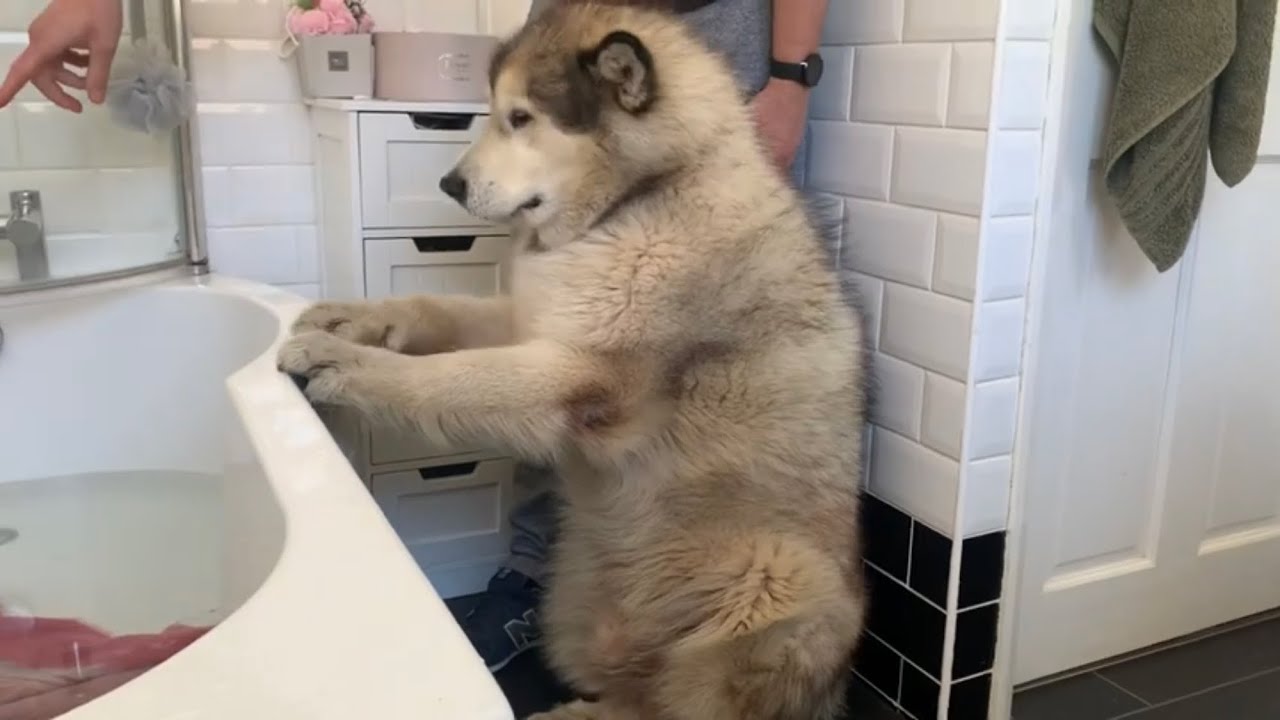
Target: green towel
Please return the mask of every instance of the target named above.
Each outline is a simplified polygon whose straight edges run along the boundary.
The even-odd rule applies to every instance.
[[[1119,68],[1103,152],[1105,183],[1130,234],[1161,273],[1173,266],[1184,252],[1203,200],[1210,151],[1216,174],[1230,187],[1247,177],[1256,160],[1261,132],[1277,0],[1094,0],[1093,24]]]

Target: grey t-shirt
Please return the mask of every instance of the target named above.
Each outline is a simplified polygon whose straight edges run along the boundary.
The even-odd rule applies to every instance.
[[[771,52],[772,0],[715,0],[699,8],[682,14],[694,30],[714,49],[722,53],[728,61],[745,96],[752,96],[765,86],[769,77],[769,60]],[[532,18],[547,8],[563,0],[533,0],[528,18]]]

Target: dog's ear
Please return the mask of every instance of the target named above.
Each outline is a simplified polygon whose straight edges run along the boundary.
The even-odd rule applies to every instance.
[[[580,63],[596,81],[612,88],[615,99],[624,110],[637,114],[649,108],[655,99],[656,81],[652,55],[638,37],[631,33],[619,30],[610,33],[592,50],[585,51],[580,57]]]

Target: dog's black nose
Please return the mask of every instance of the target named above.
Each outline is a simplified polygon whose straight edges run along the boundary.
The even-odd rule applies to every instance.
[[[464,202],[467,195],[467,183],[465,179],[459,175],[456,171],[452,171],[440,179],[439,188],[447,195],[460,203]]]

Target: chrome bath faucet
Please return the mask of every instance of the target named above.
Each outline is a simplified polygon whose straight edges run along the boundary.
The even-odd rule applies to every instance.
[[[11,213],[4,219],[4,225],[0,230],[0,240],[7,240],[15,246],[19,276],[19,280],[40,280],[49,278],[49,270],[41,198],[37,190],[20,190],[9,193]]]

